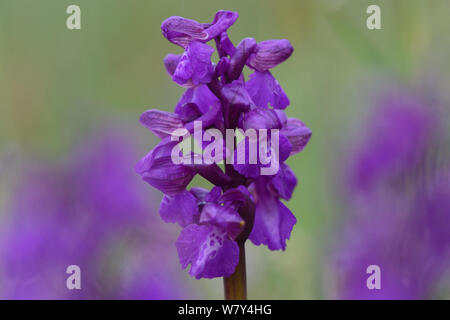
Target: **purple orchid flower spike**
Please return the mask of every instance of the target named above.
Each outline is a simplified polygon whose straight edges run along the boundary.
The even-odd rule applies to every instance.
[[[196,278],[224,277],[226,299],[246,299],[244,244],[248,238],[256,245],[264,244],[271,250],[285,250],[287,241],[296,222],[295,216],[282,201],[290,199],[297,184],[297,177],[285,162],[289,157],[302,151],[308,143],[311,136],[311,130],[300,120],[287,117],[283,110],[290,104],[289,99],[270,70],[289,58],[294,50],[289,40],[271,40],[259,42],[252,38],[245,38],[235,46],[226,32],[236,21],[238,13],[229,11],[218,11],[211,23],[203,23],[180,17],[171,17],[164,21],[161,26],[163,37],[184,49],[182,55],[168,54],[164,59],[164,65],[171,79],[186,90],[176,105],[173,113],[156,110],[145,111],[140,118],[141,123],[162,140],[153,150],[138,163],[136,170],[146,182],[164,193],[160,208],[160,215],[165,222],[178,224],[183,228],[176,244],[180,262],[183,268],[190,266],[190,275]],[[197,174],[215,185],[211,190],[194,187],[186,189]],[[213,39],[219,59],[216,63],[211,60],[214,48],[207,43]],[[253,72],[247,81],[243,73],[246,66]]]

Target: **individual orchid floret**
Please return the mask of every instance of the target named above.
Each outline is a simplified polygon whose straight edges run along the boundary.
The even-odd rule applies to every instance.
[[[191,264],[190,274],[197,278],[210,278],[231,275],[238,262],[239,248],[235,240],[242,231],[245,224],[244,220],[236,210],[240,208],[244,202],[237,206],[225,206],[221,198],[221,190],[218,186],[209,191],[196,187],[175,196],[165,196],[161,204],[160,213],[165,222],[179,223],[184,228],[176,244],[181,263],[184,268]],[[239,201],[243,197],[235,197]]]
[[[214,69],[211,60],[211,56],[214,51],[212,47],[197,41],[192,41],[187,47],[185,52],[180,58],[172,76],[173,81],[182,86],[189,88],[202,84],[208,83],[211,81]]]
[[[244,67],[249,56],[253,53],[257,46],[255,39],[251,38],[245,38],[240,42],[235,50],[233,55],[230,60],[229,68],[227,72],[228,80],[230,82],[238,79],[242,72],[243,67]]]
[[[171,155],[173,149],[177,143],[169,141],[167,138],[160,143],[146,156],[136,165],[136,172],[140,174],[145,181],[162,192],[169,195],[174,195],[184,191],[186,187],[191,181],[195,174],[193,171],[185,166],[173,164]]]
[[[247,84],[247,90],[257,106],[263,107],[267,107],[269,104],[275,108],[280,109],[285,109],[290,103],[289,99],[277,81],[270,72],[270,70],[290,57],[294,49],[288,40],[282,39],[284,40],[270,40],[261,42],[257,44],[254,50],[247,60],[247,65],[255,70]]]

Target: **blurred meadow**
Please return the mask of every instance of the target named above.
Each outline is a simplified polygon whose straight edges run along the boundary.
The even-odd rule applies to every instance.
[[[373,106],[380,93],[399,88],[439,103],[444,136],[448,133],[449,122],[444,113],[450,110],[450,45],[449,0],[401,0],[282,0],[213,1],[81,0],[0,0],[0,215],[0,238],[10,231],[11,208],[30,178],[23,166],[42,164],[49,170],[70,165],[72,176],[59,187],[70,192],[85,169],[70,157],[82,146],[109,131],[134,144],[133,158],[124,160],[135,188],[139,189],[155,222],[147,221],[148,229],[139,228],[143,241],[166,242],[165,258],[151,251],[156,245],[147,248],[127,232],[118,245],[96,259],[113,254],[115,250],[129,252],[115,256],[111,263],[99,263],[98,272],[105,283],[117,276],[117,268],[129,278],[137,277],[143,281],[147,273],[136,270],[134,256],[151,256],[148,271],[166,269],[178,293],[162,297],[223,299],[222,279],[194,280],[179,266],[174,243],[179,231],[177,226],[160,223],[157,210],[161,194],[143,182],[134,171],[134,164],[157,143],[157,139],[138,123],[139,114],[150,108],[172,111],[183,91],[167,75],[162,60],[167,53],[181,53],[181,49],[168,42],[161,34],[160,23],[168,17],[176,15],[209,23],[218,9],[239,11],[239,18],[229,31],[230,38],[236,43],[246,36],[260,40],[289,38],[295,50],[289,60],[272,71],[291,100],[288,116],[300,118],[313,132],[309,146],[301,153],[287,161],[300,180],[292,198],[286,204],[298,218],[285,252],[274,252],[246,243],[249,299],[312,299],[339,298],[336,287],[339,275],[332,262],[335,247],[339,242],[349,206],[343,194],[349,157],[369,130]],[[382,30],[368,30],[366,8],[371,4],[378,4],[382,11]],[[68,30],[66,9],[71,3],[81,6],[81,30]],[[8,260],[0,260],[0,298],[9,298]],[[106,288],[92,298],[121,298],[120,285]],[[425,297],[450,298],[449,287],[443,286],[437,294],[431,293]],[[48,295],[52,297],[81,298],[71,293]],[[441,139],[439,150],[449,148],[447,136]],[[99,175],[99,179],[115,170],[112,166]],[[31,258],[29,268],[37,268]],[[35,208],[45,206],[38,200]],[[109,208],[103,217],[108,221]]]

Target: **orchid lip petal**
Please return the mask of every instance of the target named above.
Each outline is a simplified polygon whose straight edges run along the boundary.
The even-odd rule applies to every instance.
[[[294,190],[297,184],[297,179],[293,171],[286,164],[282,163],[279,172],[273,177],[271,181],[271,185],[276,193],[282,198],[289,200],[292,196]]]
[[[278,82],[269,71],[261,72],[256,71],[248,77],[251,77],[246,83],[246,88],[250,96],[256,105],[260,107],[268,107],[269,104],[276,109],[285,109],[290,103],[289,99],[284,91]]]
[[[203,278],[228,277],[234,272],[239,260],[239,248],[236,242],[228,238],[225,232],[220,230],[216,227],[211,225],[202,225],[192,224],[183,229],[176,243],[177,250],[182,268],[186,268],[191,263],[190,275],[198,279]]]
[[[270,191],[267,187],[267,182],[265,177],[257,179],[254,185],[258,198],[256,203],[255,220],[254,226],[249,238],[255,245],[267,245],[270,250],[285,250],[286,246],[286,240],[289,239],[292,229],[296,222],[296,218],[284,204],[274,195]]]

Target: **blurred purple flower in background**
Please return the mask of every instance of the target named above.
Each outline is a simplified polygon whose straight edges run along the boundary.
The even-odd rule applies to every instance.
[[[438,151],[448,133],[443,131],[439,121],[440,111],[434,104],[412,92],[404,91],[397,91],[382,94],[370,122],[367,135],[357,149],[350,157],[348,174],[349,190],[346,206],[349,214],[343,228],[340,244],[333,248],[338,281],[337,286],[338,298],[355,299],[419,299],[430,298],[436,295],[450,269],[450,232],[448,226],[450,219],[450,161],[439,159]],[[365,272],[369,265],[378,265],[381,270],[381,289],[368,289],[366,281],[370,275]]]
[[[181,265],[184,269],[191,264],[190,275],[197,278],[229,277],[234,271],[239,261],[239,253],[248,237],[256,245],[266,244],[270,250],[284,250],[296,218],[280,199],[289,200],[297,183],[295,175],[284,161],[290,156],[302,151],[311,137],[311,132],[300,120],[288,118],[284,112],[290,101],[270,70],[290,57],[293,51],[291,43],[287,39],[257,42],[252,38],[245,38],[236,47],[229,38],[226,30],[238,19],[238,13],[229,11],[218,11],[211,23],[203,23],[177,16],[166,19],[161,26],[163,37],[186,50],[180,55],[168,54],[163,61],[169,75],[175,83],[187,89],[172,113],[149,109],[140,116],[140,122],[162,140],[154,149],[137,164],[136,170],[145,181],[165,194],[160,210],[163,221],[179,224],[183,229],[176,243]],[[276,160],[279,170],[272,176],[260,175],[260,169],[268,166],[260,158],[254,163],[237,163],[238,154],[228,148],[225,141],[221,141],[225,151],[219,161],[234,155],[234,162],[225,164],[225,173],[215,162],[198,164],[174,164],[171,157],[172,151],[178,143],[169,136],[179,128],[190,134],[194,131],[194,121],[201,121],[203,130],[214,128],[221,133],[223,138],[227,129],[252,129],[279,130],[279,156]],[[197,173],[215,186],[210,191],[197,188],[185,189]],[[206,43],[214,39],[219,59],[216,64],[211,61],[214,49]],[[246,65],[253,72],[246,82],[242,71]],[[272,160],[276,159],[273,145],[265,146]],[[233,144],[249,144],[249,137],[240,142],[233,140]],[[200,140],[201,148],[205,150],[211,145]],[[252,155],[245,153],[246,161]]]
[[[437,134],[437,115],[435,110],[428,106],[419,98],[401,91],[383,94],[377,103],[379,107],[371,119],[366,139],[351,161],[353,166],[350,173],[351,185],[356,191],[367,191],[378,186],[381,182],[395,178],[402,174],[406,175],[420,167],[423,163],[427,150],[432,146],[433,136]]]
[[[151,215],[158,197],[144,189],[130,169],[136,158],[136,149],[130,139],[125,139],[120,129],[115,128],[89,140],[69,156],[67,160],[52,164],[30,160],[27,164],[19,165],[20,175],[7,214],[3,219],[0,234],[0,275],[2,282],[0,297],[6,299],[170,299],[184,298],[181,293],[185,290],[182,279],[177,279],[172,267],[174,258],[167,249],[169,231]],[[67,290],[66,285],[66,268],[70,265],[78,265],[81,270],[81,290]]]

